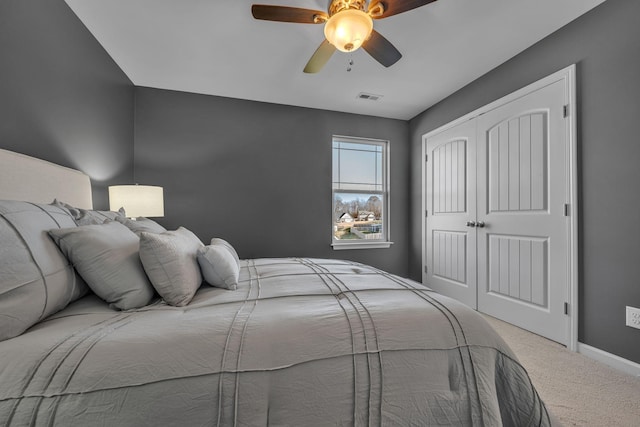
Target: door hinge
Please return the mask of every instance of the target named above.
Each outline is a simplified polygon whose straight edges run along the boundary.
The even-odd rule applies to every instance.
[[[567,315],[569,314],[569,304],[570,303],[566,302],[564,304],[564,314]]]
[[[428,266],[425,265],[424,270],[425,274],[429,273],[428,272]]]
[[[428,154],[426,154],[425,157],[425,162],[428,162]]]
[[[569,106],[568,104],[563,106],[563,117],[566,118],[569,116]]]
[[[428,210],[425,210],[425,217],[429,216],[428,215]]]
[[[570,216],[570,205],[565,203],[563,209],[563,216],[567,217]]]

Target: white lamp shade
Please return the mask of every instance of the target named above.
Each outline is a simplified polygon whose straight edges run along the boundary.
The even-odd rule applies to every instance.
[[[110,210],[116,211],[122,207],[125,211],[127,217],[133,218],[138,217],[164,217],[163,188],[158,186],[134,185],[109,186],[109,194]]]

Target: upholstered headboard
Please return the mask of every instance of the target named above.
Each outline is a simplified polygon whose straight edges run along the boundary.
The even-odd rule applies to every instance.
[[[79,208],[93,209],[90,177],[79,171],[61,166],[39,159],[6,150],[0,149],[0,200],[20,200],[46,204],[50,203],[55,199]]]

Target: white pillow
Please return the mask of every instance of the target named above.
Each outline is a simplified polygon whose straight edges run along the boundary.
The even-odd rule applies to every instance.
[[[219,287],[231,290],[236,290],[239,276],[239,266],[229,250],[221,245],[211,245],[203,247],[198,250],[197,257],[203,275],[206,282],[213,286]]]
[[[230,243],[223,239],[219,238],[212,238],[210,243],[212,244],[210,245],[218,245],[225,248],[227,250],[228,250],[235,260],[239,267],[240,264],[239,259],[239,257],[236,251]]]
[[[144,269],[156,290],[169,305],[178,306],[184,306],[189,303],[202,283],[202,277],[197,260],[197,251],[204,245],[195,234],[183,227],[162,233],[140,232],[140,257]]]
[[[139,240],[137,236],[122,224],[114,221],[108,221],[103,224],[88,225],[69,228],[53,229],[48,232],[61,250],[93,291],[101,298],[110,304],[112,308],[123,310],[141,307],[150,303],[155,294],[154,290],[143,269],[138,255],[139,245]]]

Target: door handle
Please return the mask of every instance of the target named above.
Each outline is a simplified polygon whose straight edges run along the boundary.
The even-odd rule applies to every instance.
[[[466,224],[466,226],[470,227],[474,227],[483,228],[486,226],[486,223],[482,221],[474,222],[476,221],[467,221]]]

